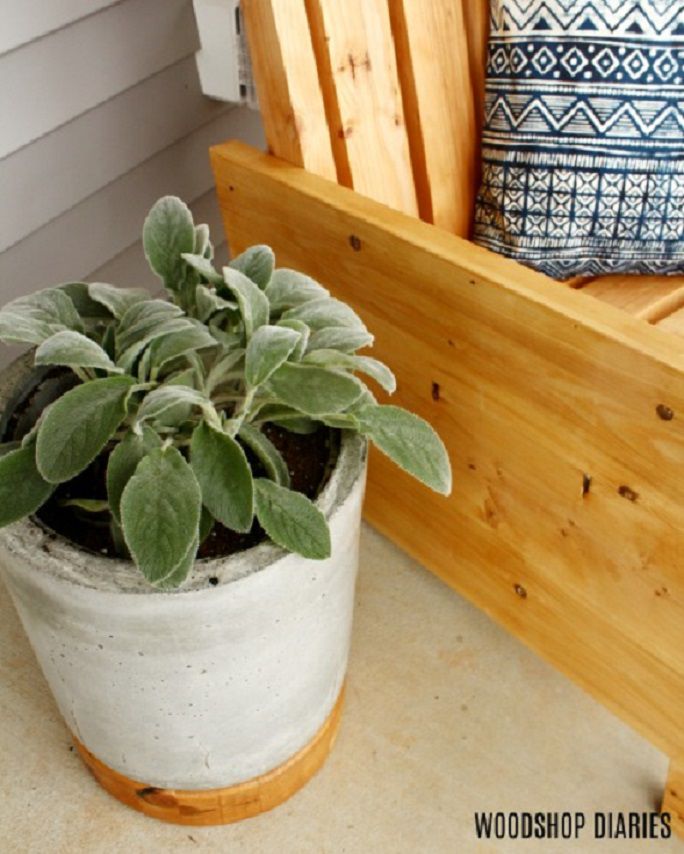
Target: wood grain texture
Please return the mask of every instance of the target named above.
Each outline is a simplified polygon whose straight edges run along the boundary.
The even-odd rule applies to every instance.
[[[269,150],[278,156],[323,177],[336,181],[337,175],[309,27],[303,0],[244,0],[242,7],[245,18],[253,69]]]
[[[417,216],[418,208],[394,46],[386,0],[307,0],[307,9],[318,62],[319,75],[325,101],[341,182],[362,194],[403,212]]]
[[[489,14],[490,0],[460,0],[463,9],[465,24],[467,32],[468,52],[472,85],[472,94],[476,129],[478,136],[483,124],[485,93],[486,67],[490,26]],[[476,163],[475,180],[479,185],[480,173],[480,162],[478,157]]]
[[[684,752],[684,573],[681,566],[684,483],[678,473],[684,460],[684,351],[672,346],[676,338],[625,313],[417,220],[402,215],[235,142],[212,150],[219,197],[233,252],[265,239],[274,246],[281,265],[299,268],[324,282],[337,296],[352,303],[376,335],[376,354],[398,373],[397,402],[428,418],[443,436],[453,458],[455,490],[449,501],[432,494],[375,454],[372,461],[366,516],[376,527],[610,707],[672,756]]]
[[[467,237],[470,231],[476,188],[475,172],[479,149],[468,46],[468,35],[464,19],[462,0],[446,0],[424,4],[403,0],[390,0],[389,6],[395,43],[417,194],[421,218],[453,233]]]
[[[582,286],[583,293],[599,299],[650,323],[657,323],[684,305],[684,277],[672,276],[637,276],[616,275],[597,278]]]
[[[684,838],[684,762],[673,759],[670,764],[662,803],[661,811],[669,813],[672,830],[679,836]]]
[[[206,826],[232,823],[270,810],[287,800],[309,781],[324,763],[334,744],[340,724],[344,697],[344,686],[332,711],[315,737],[303,748],[278,768],[243,783],[221,789],[205,790],[183,790],[152,787],[131,779],[110,768],[98,759],[74,736],[74,742],[82,759],[99,784],[114,797],[128,806],[151,817],[164,821],[183,825]]]

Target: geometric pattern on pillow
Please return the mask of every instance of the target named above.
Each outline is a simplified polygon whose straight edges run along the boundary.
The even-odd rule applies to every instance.
[[[671,274],[684,272],[684,1],[676,0],[491,0],[491,28],[488,53],[485,113],[482,144],[482,180],[475,217],[475,241],[557,278],[608,273]]]

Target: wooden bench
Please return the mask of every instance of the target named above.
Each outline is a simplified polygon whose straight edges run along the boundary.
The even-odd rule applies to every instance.
[[[274,246],[280,265],[305,270],[355,307],[376,335],[376,354],[398,373],[398,402],[428,418],[446,440],[454,463],[455,491],[449,501],[427,492],[376,455],[372,459],[366,514],[373,525],[590,692],[668,754],[672,761],[664,803],[684,829],[684,470],[684,278],[614,277],[561,284],[471,244],[468,240],[478,176],[478,133],[482,112],[487,27],[486,0],[242,0],[270,155],[232,141],[211,150],[218,192],[232,251],[263,241]]]

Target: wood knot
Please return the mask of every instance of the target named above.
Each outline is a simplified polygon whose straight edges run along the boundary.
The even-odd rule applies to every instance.
[[[353,234],[349,236],[349,243],[352,249],[357,252],[361,250],[362,244],[360,238]]]
[[[632,502],[636,502],[639,498],[639,494],[627,485],[621,485],[618,490],[619,495],[624,498]]]
[[[523,599],[527,598],[527,591],[523,586],[518,583],[514,584],[514,590],[517,596]]]
[[[590,493],[592,481],[592,477],[585,473],[584,473],[582,477],[582,495],[586,496]]]
[[[441,389],[439,383],[432,381],[431,394],[433,401],[439,401],[441,398]]]
[[[673,420],[674,416],[674,411],[669,407],[664,404],[659,404],[656,408],[656,412],[658,416],[661,420],[668,421]]]
[[[178,802],[176,797],[166,790],[151,786],[136,790],[136,795],[146,802],[155,806],[167,808],[173,808],[177,806]]]

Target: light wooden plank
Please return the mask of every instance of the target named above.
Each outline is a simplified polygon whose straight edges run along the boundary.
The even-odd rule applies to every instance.
[[[59,2],[47,2],[39,0],[0,0],[0,19],[2,23],[0,30],[0,55],[45,35],[50,32],[61,28],[81,18],[112,5],[118,0],[59,0]]]
[[[340,297],[353,303],[376,335],[378,357],[388,362],[399,375],[397,402],[428,418],[445,439],[455,465],[455,494],[447,501],[418,486],[377,454],[373,458],[366,512],[372,523],[671,754],[682,755],[684,699],[684,577],[681,571],[683,482],[678,473],[684,461],[684,349],[672,348],[672,337],[620,311],[412,218],[406,217],[236,143],[212,152],[219,194],[233,251],[268,238],[283,265],[297,267],[322,280]]]
[[[306,0],[318,63],[319,73],[334,145],[340,181],[367,196],[398,210],[417,216],[418,207],[388,8],[385,0],[346,0],[345,4],[334,0]]]
[[[258,142],[262,136],[259,115],[244,108],[230,110],[145,162],[0,255],[0,302],[54,283],[83,277],[138,239],[146,212],[158,196],[175,193],[183,198],[193,199],[207,192],[212,185],[207,149],[212,144],[230,137],[240,136]]]
[[[470,231],[476,187],[475,169],[479,151],[479,136],[476,123],[468,46],[468,34],[465,25],[462,0],[443,0],[426,4],[415,3],[411,0],[390,0],[389,5],[402,90],[421,218],[456,234],[467,236]]]
[[[669,332],[679,336],[684,337],[684,307],[677,310],[666,316],[658,322],[658,328]],[[679,303],[681,306],[684,301],[684,297],[680,294],[680,299]]]
[[[582,292],[610,304],[650,323],[658,322],[684,304],[684,277],[666,276],[635,276],[616,275],[597,278],[582,286]]]
[[[51,35],[27,45],[0,58],[0,114],[5,119],[0,126],[0,158],[5,156],[171,64],[191,54],[199,47],[191,0],[166,0],[162,6],[157,0],[125,0]]]
[[[469,56],[476,120],[476,127],[481,128],[484,108],[487,50],[490,27],[490,0],[460,0],[463,7],[466,28],[468,36]]]
[[[306,13],[302,0],[244,0],[242,6],[250,48],[253,72],[264,119],[264,126],[269,149],[278,156],[330,180],[337,180],[337,175]]]
[[[201,92],[194,58],[187,57],[0,161],[0,186],[3,190],[3,203],[0,209],[0,252],[15,243],[160,151],[190,133],[198,127],[226,112],[230,107],[207,98]]]

